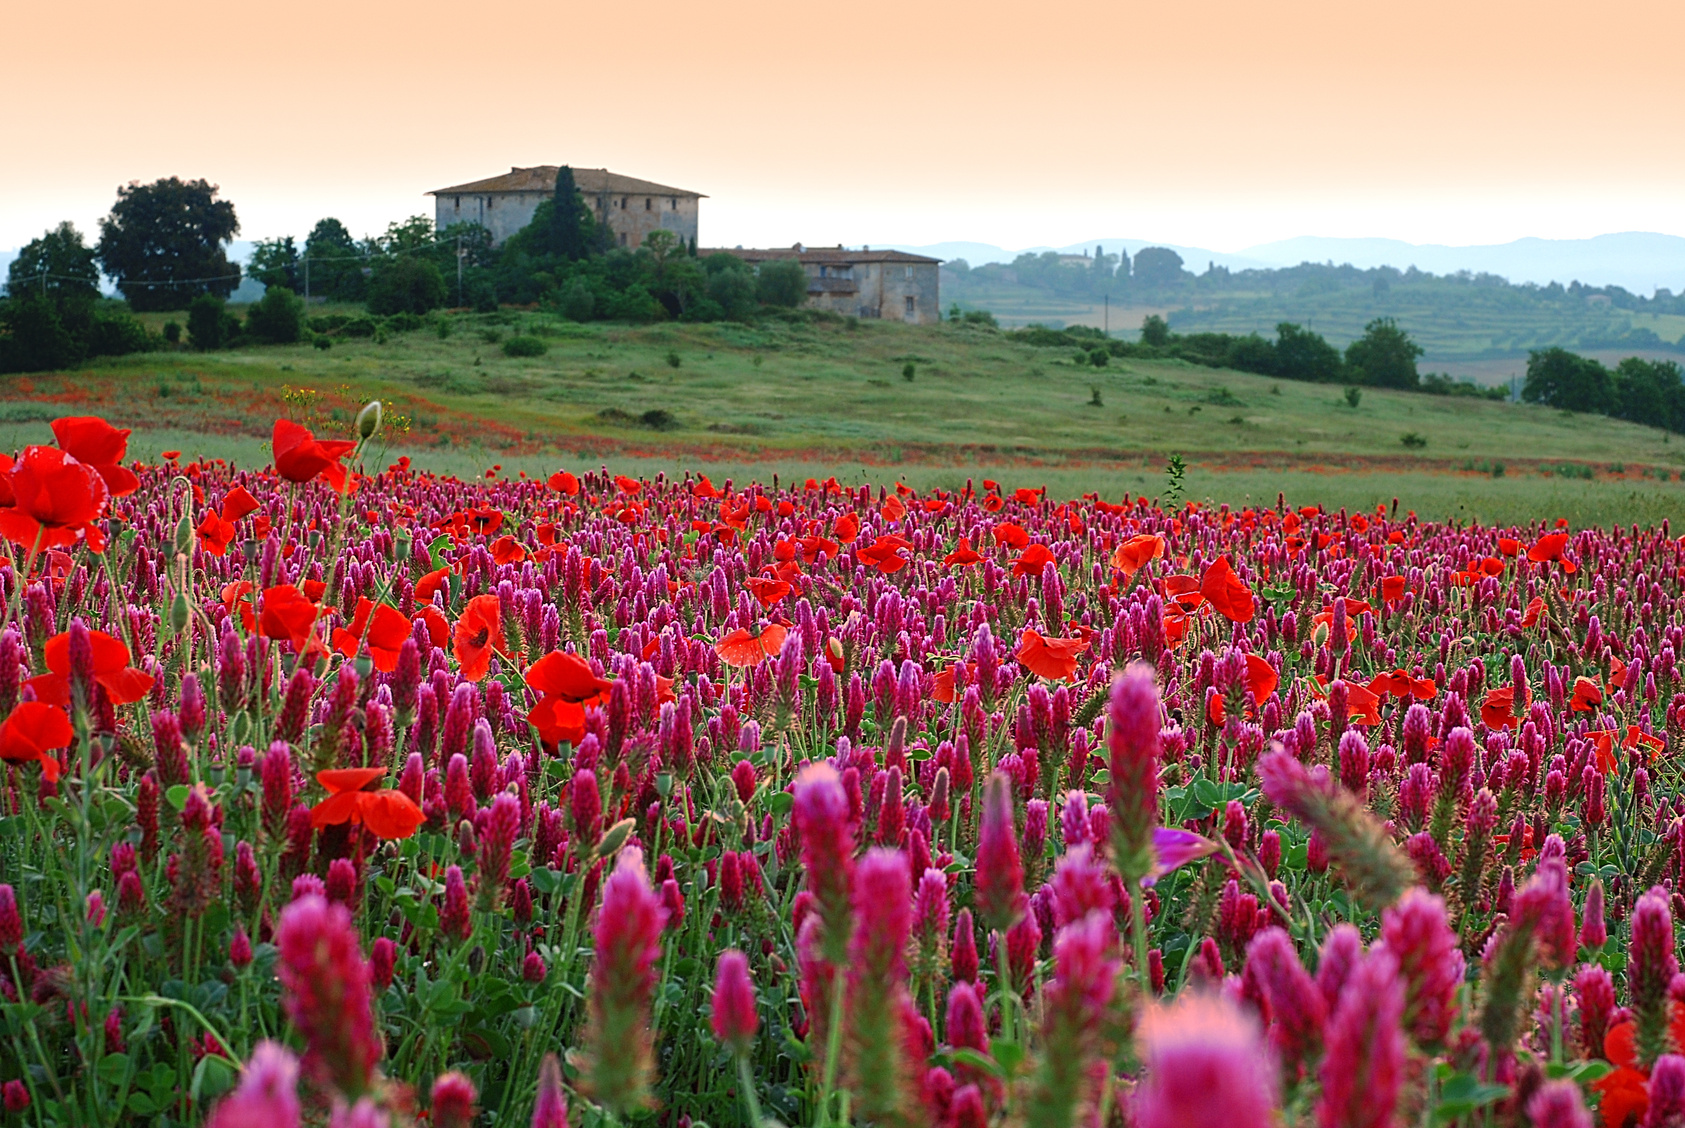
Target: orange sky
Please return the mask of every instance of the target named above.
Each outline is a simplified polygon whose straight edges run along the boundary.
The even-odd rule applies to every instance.
[[[1127,234],[1229,250],[1293,234],[1372,235],[1457,244],[1642,229],[1685,233],[1680,211],[1685,87],[1676,55],[1685,37],[1685,5],[1675,0],[1415,0],[1224,0],[935,3],[907,0],[579,3],[302,0],[285,5],[172,0],[10,4],[0,52],[9,97],[0,122],[0,248],[16,246],[63,217],[91,232],[119,183],[173,174],[208,177],[238,206],[244,239],[303,232],[321,215],[338,215],[358,234],[431,207],[424,191],[538,162],[600,166],[704,192],[703,243],[988,241],[1012,247]]]

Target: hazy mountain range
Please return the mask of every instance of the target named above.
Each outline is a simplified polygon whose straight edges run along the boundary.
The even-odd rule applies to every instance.
[[[1168,247],[1181,255],[1187,269],[1200,273],[1213,263],[1234,269],[1290,267],[1307,261],[1349,264],[1365,269],[1379,266],[1410,267],[1441,275],[1464,270],[1498,275],[1516,283],[1580,282],[1594,286],[1617,285],[1647,296],[1660,286],[1677,293],[1685,286],[1685,237],[1646,232],[1625,232],[1574,240],[1526,238],[1503,244],[1464,246],[1410,243],[1383,238],[1338,238],[1307,236],[1261,244],[1232,254],[1136,237],[1101,237],[1062,247],[1040,246],[1013,251],[986,243],[950,242],[926,245],[895,244],[893,248],[948,259],[962,258],[974,266],[992,262],[1009,262],[1019,254],[1055,251],[1072,254],[1091,253],[1097,245],[1114,254],[1120,246],[1133,255],[1145,246]]]

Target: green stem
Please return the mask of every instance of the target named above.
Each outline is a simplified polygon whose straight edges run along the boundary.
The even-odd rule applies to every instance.
[[[815,1128],[823,1128],[830,1123],[830,1108],[840,1056],[846,981],[844,970],[837,968],[832,986],[830,1009],[828,1016],[827,1042],[821,1093],[815,1124]]]

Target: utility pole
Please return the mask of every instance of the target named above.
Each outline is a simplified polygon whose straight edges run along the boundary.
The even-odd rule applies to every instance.
[[[460,308],[463,304],[463,260],[462,237],[460,231],[456,239],[457,276],[458,288],[458,305]]]
[[[1109,291],[1104,295],[1104,335],[1109,339]]]
[[[303,260],[304,272],[304,299],[307,304],[310,297],[310,261],[307,254]]]

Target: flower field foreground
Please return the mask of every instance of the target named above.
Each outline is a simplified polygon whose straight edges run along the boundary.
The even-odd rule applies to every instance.
[[[126,433],[90,417],[55,422],[56,443],[0,458],[0,596],[0,1081],[6,1125],[767,1125],[1091,1126],[1673,1125],[1685,1118],[1685,991],[1675,930],[1685,839],[1682,546],[1662,530],[1451,527],[1381,510],[1155,508],[1144,499],[1054,504],[1032,489],[929,493],[576,476],[469,482],[360,463],[380,416],[371,404],[348,441],[277,422],[272,469],[126,462]]]

